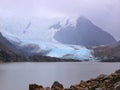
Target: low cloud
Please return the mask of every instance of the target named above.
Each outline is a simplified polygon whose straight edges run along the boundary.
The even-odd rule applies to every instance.
[[[94,23],[105,30],[111,33],[115,38],[119,40],[120,39],[120,35],[117,34],[120,33],[120,16],[120,0],[84,0],[0,0],[0,16],[13,17],[33,17],[50,18],[48,19],[54,18],[58,18],[69,17],[73,16],[76,17],[80,15],[83,15],[90,19]]]

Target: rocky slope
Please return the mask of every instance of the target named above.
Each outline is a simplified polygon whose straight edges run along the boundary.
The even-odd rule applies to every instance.
[[[58,23],[50,27],[50,28],[54,29],[58,29],[59,30],[55,33],[54,38],[58,41],[65,44],[80,45],[88,47],[103,45],[111,44],[112,43],[116,42],[116,41],[113,37],[113,36],[103,30],[94,24],[89,20],[84,17],[79,17],[76,22],[76,25],[74,26],[70,24],[69,25],[69,20],[67,20],[65,25],[62,26],[60,23]]]
[[[18,54],[19,51],[16,47],[16,46],[11,43],[5,38],[3,37],[1,33],[0,34],[0,62],[7,62],[20,61],[24,61],[25,59],[24,55],[20,54],[21,53]]]
[[[0,50],[10,50],[17,53],[19,51],[16,47],[15,45],[10,42],[8,41],[10,40],[8,40],[3,36],[1,32],[0,33]]]
[[[64,88],[64,86],[57,81],[55,81],[51,87],[43,87],[42,85],[32,84],[29,85],[29,90],[120,90],[120,70],[117,70],[117,71],[109,75],[106,75],[102,74],[96,78],[95,78],[85,81],[82,80],[79,84],[75,85],[71,85],[70,88]]]
[[[119,61],[120,63],[120,42],[115,43],[110,45],[102,46],[95,47],[93,48],[94,52],[94,56],[98,59],[102,60],[103,61],[112,61],[110,62],[114,61],[112,62],[117,61]]]

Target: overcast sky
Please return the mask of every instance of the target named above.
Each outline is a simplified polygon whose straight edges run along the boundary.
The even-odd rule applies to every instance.
[[[0,16],[11,17],[36,17],[52,19],[53,18],[73,17],[78,17],[76,16],[82,15],[88,18],[95,24],[112,34],[117,40],[120,40],[120,0],[0,0]]]

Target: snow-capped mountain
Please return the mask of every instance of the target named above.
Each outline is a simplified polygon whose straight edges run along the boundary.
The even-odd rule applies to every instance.
[[[23,52],[28,54],[26,55],[37,54],[48,56],[61,58],[72,59],[77,59],[81,60],[88,59],[92,59],[95,57],[92,55],[93,51],[88,49],[83,46],[72,45],[66,44],[62,44],[57,41],[53,38],[56,32],[58,32],[57,29],[54,29],[52,33],[49,29],[53,29],[49,27],[54,24],[52,23],[56,23],[56,21],[55,20],[51,21],[37,20],[20,20],[20,21],[15,19],[14,21],[10,20],[7,22],[3,20],[4,23],[2,24],[0,28],[3,35],[5,37],[13,44],[17,46],[19,50],[25,51]],[[60,24],[63,25],[63,24],[64,23]]]
[[[56,33],[54,34],[54,38],[55,40],[64,44],[80,45],[88,47],[98,46],[101,45],[105,45],[113,43],[117,42],[116,41],[112,35],[111,35],[107,32],[106,32],[94,24],[89,20],[86,18],[82,16],[82,17],[77,18],[75,23],[75,19],[73,24],[68,18],[64,24],[62,24],[59,22],[56,24],[55,24],[52,26],[50,28],[55,31],[56,29]],[[51,32],[53,32],[52,30]]]

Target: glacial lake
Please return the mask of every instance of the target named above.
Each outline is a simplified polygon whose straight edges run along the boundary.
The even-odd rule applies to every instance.
[[[34,84],[32,83],[40,84],[46,87],[46,86],[50,86],[52,85],[54,81],[58,81],[64,85],[66,87],[71,87],[69,86],[73,84],[77,84],[82,80],[88,80],[88,79],[97,77],[100,74],[109,74],[113,72],[118,69],[120,69],[120,63],[110,63],[92,62],[59,62],[43,63],[39,62],[33,63],[29,62],[26,62],[22,63],[5,63],[0,64],[0,90],[29,90],[29,84]]]

